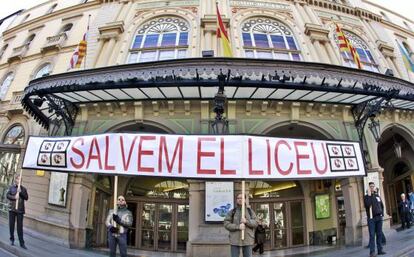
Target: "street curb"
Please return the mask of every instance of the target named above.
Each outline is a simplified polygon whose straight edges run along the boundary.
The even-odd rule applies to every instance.
[[[13,246],[8,243],[5,242],[0,240],[0,247],[6,251],[11,253],[17,256],[22,257],[37,257],[29,253],[30,250],[26,250],[19,247],[21,246],[16,245],[16,244]]]

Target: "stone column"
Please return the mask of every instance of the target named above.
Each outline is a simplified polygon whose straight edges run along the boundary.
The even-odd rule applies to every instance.
[[[341,186],[344,198],[344,202],[346,211],[346,220],[345,237],[345,241],[346,245],[361,245],[362,232],[361,229],[361,211],[359,203],[362,196],[358,187],[357,178],[351,177],[353,178],[346,178],[341,180]]]
[[[101,55],[102,48],[104,44],[104,40],[100,39],[98,42],[98,45],[96,49],[96,53],[92,63],[92,67],[91,68],[97,67],[96,66],[99,60],[99,58]]]
[[[392,57],[386,56],[386,60],[389,66],[390,67],[392,68],[394,72],[394,76],[402,78],[402,75],[399,70],[394,64],[394,63],[391,58]]]
[[[315,48],[317,53],[320,60],[321,61],[325,63],[330,63],[328,58],[327,57],[328,54],[327,53],[321,45],[321,44],[318,40],[314,40],[313,43],[313,44]]]
[[[320,21],[319,20],[314,13],[310,8],[308,5],[307,5],[303,6],[303,7],[305,11],[309,17],[312,23],[316,24],[320,24]]]
[[[304,7],[300,4],[297,2],[295,2],[295,6],[297,9],[300,15],[303,19],[304,23],[310,23],[311,21],[310,17],[308,15],[305,11]]]

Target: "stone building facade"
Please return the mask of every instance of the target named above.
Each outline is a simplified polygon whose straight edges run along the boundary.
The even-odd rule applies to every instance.
[[[413,108],[413,91],[414,74],[405,67],[398,44],[403,45],[413,61],[414,21],[365,0],[269,0],[265,1],[219,0],[219,7],[230,36],[234,58],[221,58],[222,50],[216,36],[216,10],[213,1],[193,0],[189,1],[109,0],[82,1],[76,0],[51,0],[8,18],[0,43],[0,117],[1,149],[0,164],[1,208],[6,216],[5,190],[12,181],[12,174],[19,172],[28,136],[45,136],[55,129],[54,135],[85,135],[112,132],[189,134],[209,134],[214,116],[212,100],[219,84],[223,83],[227,100],[225,112],[231,134],[253,134],[280,137],[333,140],[362,140],[366,155],[368,178],[341,178],[325,180],[276,181],[250,181],[247,187],[251,197],[249,205],[269,224],[266,249],[282,249],[300,246],[325,244],[333,236],[344,244],[357,244],[367,239],[366,216],[362,201],[367,179],[376,181],[386,203],[385,229],[399,222],[397,206],[400,193],[409,191],[414,181],[412,176],[414,135]],[[227,256],[228,248],[227,233],[220,224],[206,223],[204,219],[205,181],[151,178],[120,177],[118,192],[125,195],[136,220],[129,234],[129,247],[159,251],[186,252],[187,256]],[[26,226],[54,237],[71,247],[106,246],[105,216],[113,200],[113,177],[104,175],[64,174],[46,171],[23,170],[23,182],[31,195],[27,205]],[[364,70],[357,70],[349,54],[340,54],[335,28],[340,26],[359,53]],[[364,103],[374,105],[381,101],[373,114],[380,122],[380,139],[376,141],[367,126],[360,126],[357,114],[365,114]],[[74,50],[86,31],[89,23],[87,55],[81,68],[68,71],[69,62]],[[330,216],[319,220],[315,214],[315,198],[319,195],[328,195]],[[215,58],[201,57],[206,50],[213,50]],[[241,190],[241,181],[234,181],[235,194]],[[52,126],[56,120],[61,127]]]

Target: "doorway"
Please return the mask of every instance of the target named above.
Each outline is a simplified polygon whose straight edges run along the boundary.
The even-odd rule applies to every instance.
[[[133,213],[135,221],[133,227],[130,231],[130,236],[129,245],[136,248],[154,251],[183,252],[186,252],[186,244],[188,240],[188,224],[189,204],[187,200],[171,199],[167,201],[163,199],[128,198],[128,202],[133,203],[136,207]]]

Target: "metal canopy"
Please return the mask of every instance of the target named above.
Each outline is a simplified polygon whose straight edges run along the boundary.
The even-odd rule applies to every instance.
[[[387,76],[377,73],[339,66],[327,64],[278,60],[245,59],[237,58],[194,58],[187,59],[173,60],[123,65],[64,73],[48,76],[31,81],[26,88],[22,102],[23,108],[32,115],[34,119],[47,129],[52,122],[59,122],[64,125],[68,135],[74,124],[79,104],[103,102],[147,100],[170,100],[213,99],[218,89],[219,82],[224,80],[227,99],[297,101],[337,104],[356,105],[383,98],[388,99],[384,104],[391,105],[395,108],[414,110],[414,84],[397,78]]]

